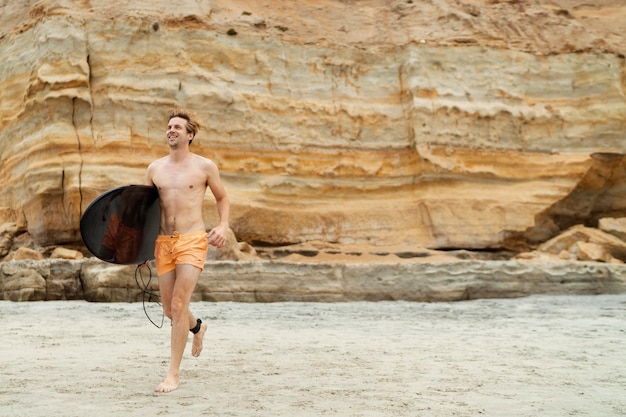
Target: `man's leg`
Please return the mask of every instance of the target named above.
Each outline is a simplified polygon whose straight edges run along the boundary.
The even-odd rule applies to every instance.
[[[159,277],[159,292],[165,315],[171,320],[172,319],[171,306],[172,294],[173,294],[175,278],[175,271],[171,271]],[[193,335],[192,354],[195,358],[199,356],[203,348],[203,338],[208,326],[203,322],[200,327],[200,330]],[[197,320],[190,310],[188,312],[190,329],[194,328],[197,324]]]
[[[196,325],[196,320],[190,312],[189,307],[192,294],[200,274],[200,269],[190,265],[177,265],[174,277],[164,273],[163,288],[164,292],[161,296],[165,312],[168,313],[168,304],[170,315],[167,316],[172,319],[171,340],[171,355],[168,373],[164,381],[156,388],[156,392],[170,392],[178,388],[181,361],[187,340],[189,329]],[[205,323],[194,337],[194,345],[196,345],[196,337],[200,337],[200,351],[202,346],[201,341],[206,329]],[[161,290],[161,278],[159,276],[159,285]],[[171,288],[171,297],[168,293]]]
[[[167,317],[171,320],[172,319],[171,306],[171,302],[173,293],[176,274],[175,270],[174,270],[158,276],[159,294],[164,312]]]

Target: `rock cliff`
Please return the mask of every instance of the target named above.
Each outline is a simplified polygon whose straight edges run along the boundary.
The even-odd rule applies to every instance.
[[[269,1],[182,0],[174,5],[167,1],[35,0],[0,3],[0,84],[3,90],[0,105],[0,225],[8,223],[28,233],[35,246],[80,245],[78,223],[83,210],[98,194],[114,186],[142,182],[146,165],[167,152],[164,136],[167,110],[178,105],[195,110],[205,126],[191,147],[218,162],[232,202],[232,228],[239,239],[257,245],[285,245],[316,241],[339,244],[406,247],[528,250],[576,224],[595,227],[602,217],[626,217],[626,44],[626,7],[620,0],[585,2],[581,0]],[[215,221],[215,209],[207,199],[206,223]]]
[[[571,262],[555,260],[526,261],[461,260],[456,259],[451,261],[354,263],[292,262],[279,260],[271,262],[251,261],[214,261],[201,275],[193,296],[192,301],[277,302],[301,301],[315,302],[373,301],[394,300],[431,302],[468,300],[482,298],[506,298],[527,296],[537,294],[587,294],[622,293],[626,291],[626,269],[621,265],[593,262]],[[72,300],[80,299],[95,302],[155,302],[154,294],[158,294],[158,280],[145,269],[137,273],[134,266],[122,266],[106,264],[93,257],[83,261],[56,259],[12,261],[0,264],[0,300],[23,301]]]

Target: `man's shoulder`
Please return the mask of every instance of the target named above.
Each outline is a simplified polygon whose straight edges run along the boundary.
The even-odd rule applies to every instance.
[[[152,161],[151,164],[158,164],[163,162],[167,160],[170,157],[167,155]]]
[[[148,168],[160,165],[164,163],[167,160],[168,156],[163,156],[165,157],[162,157],[152,161],[148,166]]]
[[[194,158],[194,163],[198,164],[201,166],[205,167],[209,167],[216,166],[216,164],[210,159],[200,155],[193,153],[192,154]]]

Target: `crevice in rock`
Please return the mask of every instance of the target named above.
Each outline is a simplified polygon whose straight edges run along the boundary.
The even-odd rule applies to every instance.
[[[469,250],[461,248],[437,248],[437,251],[444,252],[461,260],[470,260],[493,261],[503,261],[511,259],[517,255],[517,251],[509,250],[505,248],[495,248],[475,249]]]
[[[82,181],[82,175],[83,167],[84,163],[82,153],[82,149],[80,137],[76,121],[76,100],[78,99],[74,97],[72,105],[72,123],[74,130],[76,138],[77,144],[77,151],[79,158],[79,168],[77,177],[78,179],[78,183],[79,207],[79,211],[83,212],[82,211],[83,204]],[[65,194],[65,190],[63,190],[63,195]]]
[[[526,242],[529,247],[534,247],[552,238],[573,226],[580,225],[596,228],[600,219],[607,217],[626,217],[626,204],[624,197],[626,190],[626,155],[618,153],[595,153],[590,155],[590,167],[571,193],[542,212],[535,217],[535,226],[521,233],[512,233],[506,238],[505,246],[518,245],[522,242]]]
[[[540,215],[552,221],[561,231],[577,224],[583,224],[590,227],[596,227],[600,218],[610,216],[618,217],[626,216],[626,206],[619,208],[618,200],[624,195],[619,191],[626,188],[626,156],[621,154],[591,154],[591,167],[572,192],[568,196],[551,207]]]

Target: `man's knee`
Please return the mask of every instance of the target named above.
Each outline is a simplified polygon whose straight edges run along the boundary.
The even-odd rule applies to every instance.
[[[170,314],[165,314],[171,319],[183,315],[187,315],[189,307],[187,303],[184,302],[184,300],[178,298],[174,298],[171,303],[170,308]]]

